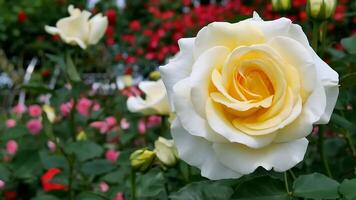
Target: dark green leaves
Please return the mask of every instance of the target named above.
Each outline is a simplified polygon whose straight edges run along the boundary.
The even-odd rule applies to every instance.
[[[299,176],[296,180],[293,185],[293,195],[297,197],[309,198],[316,199],[335,199],[339,197],[338,190],[339,183],[336,181],[321,174],[317,173],[312,174]]]
[[[346,38],[342,39],[341,42],[341,43],[346,50],[351,54],[356,54],[356,35],[353,35],[353,36]]]
[[[340,184],[339,191],[347,200],[352,200],[356,199],[356,179],[352,179],[350,180],[346,179]]]
[[[202,182],[198,182],[192,183],[186,186],[170,196],[170,200],[223,200],[230,199],[233,193],[233,189],[229,187],[224,185],[217,184],[213,182],[209,181],[204,181]]]
[[[138,190],[137,192],[139,197],[143,198],[148,197],[152,197],[156,196],[162,192],[164,192],[164,184],[165,180],[163,176],[163,173],[159,171],[161,170],[155,169],[157,170],[151,170],[146,174],[142,176],[139,177],[138,182]]]
[[[340,85],[342,89],[350,88],[351,87],[356,85],[356,73],[349,73],[351,74],[346,74],[346,75],[340,78]]]
[[[87,175],[98,175],[102,174],[107,173],[113,170],[115,167],[113,164],[108,161],[104,159],[97,159],[99,160],[95,160],[88,162],[84,163],[81,169],[82,172]]]
[[[97,157],[101,156],[103,152],[103,148],[97,144],[93,142],[89,141],[80,141],[78,142],[70,143],[70,144],[66,146],[65,151],[69,154],[75,154],[77,158],[79,161],[83,161]]]
[[[19,138],[23,136],[28,132],[25,126],[19,125],[12,128],[7,128],[0,136],[0,140],[2,141],[6,141],[11,139],[15,139]]]

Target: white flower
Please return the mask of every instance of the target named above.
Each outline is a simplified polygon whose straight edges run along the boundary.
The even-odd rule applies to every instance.
[[[336,0],[308,0],[308,8],[307,10],[309,14],[312,18],[323,20],[330,18],[334,12],[335,8],[337,3]]]
[[[178,154],[173,140],[168,140],[162,137],[160,137],[154,142],[155,147],[154,151],[159,160],[164,164],[168,166],[172,166],[176,164],[178,159]]]
[[[91,13],[85,10],[82,11],[76,8],[72,4],[68,8],[69,15],[71,16],[60,19],[56,24],[57,27],[45,26],[45,30],[52,35],[59,34],[63,41],[69,44],[75,45],[79,45],[82,49],[86,49],[88,45],[96,44],[104,34],[106,30],[108,23],[107,17],[102,15],[101,13],[97,14],[89,20]]]
[[[285,171],[302,161],[308,145],[308,141],[305,137],[310,134],[314,124],[324,124],[328,122],[336,102],[338,94],[338,74],[319,58],[309,45],[307,38],[299,25],[294,25],[288,18],[282,18],[272,21],[264,21],[254,12],[254,17],[237,23],[214,22],[200,30],[195,38],[184,38],[179,40],[180,52],[166,65],[160,67],[162,78],[166,86],[171,106],[177,117],[172,124],[172,136],[177,147],[180,158],[188,163],[201,169],[202,176],[213,179],[237,178],[245,174],[251,173],[260,166],[268,170]]]
[[[160,79],[161,80],[153,81],[143,81],[139,83],[139,87],[145,94],[145,99],[139,96],[133,97],[129,97],[127,101],[127,106],[129,111],[134,112],[140,112],[146,115],[156,114],[165,115],[169,115],[170,111],[166,90],[162,80]]]

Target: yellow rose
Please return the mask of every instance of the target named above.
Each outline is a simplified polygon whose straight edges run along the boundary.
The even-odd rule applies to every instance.
[[[287,170],[302,161],[308,144],[306,137],[311,131],[314,124],[324,124],[328,122],[336,102],[338,94],[338,74],[319,58],[309,45],[307,38],[299,25],[294,25],[288,18],[282,18],[272,21],[264,21],[254,12],[254,17],[237,23],[214,22],[201,29],[195,38],[184,38],[179,40],[180,52],[166,65],[160,67],[162,78],[166,86],[172,109],[177,116],[172,125],[172,136],[177,147],[180,158],[188,163],[201,169],[202,176],[213,179],[237,178],[245,174],[251,173],[260,166],[268,170],[274,169],[279,172]]]
[[[164,85],[162,79],[155,81],[143,81],[139,83],[139,88],[145,93],[145,97],[143,100],[143,98],[139,96],[133,97],[129,97],[127,101],[127,106],[129,111],[132,112],[140,112],[146,115],[158,114],[163,115],[169,115],[170,113],[169,103],[168,101],[166,89]]]
[[[85,10],[81,11],[77,9],[71,4],[68,8],[69,15],[71,16],[60,19],[56,24],[57,27],[45,26],[45,30],[49,33],[53,35],[58,34],[64,42],[74,45],[79,45],[82,49],[86,49],[88,45],[96,44],[104,34],[106,30],[108,23],[107,17],[102,15],[101,13],[97,14],[89,20],[91,13]]]

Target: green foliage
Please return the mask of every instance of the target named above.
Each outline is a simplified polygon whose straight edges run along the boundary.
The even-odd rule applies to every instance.
[[[77,158],[79,161],[83,161],[87,160],[101,156],[103,152],[103,148],[99,145],[93,142],[89,141],[77,141],[79,142],[68,143],[70,144],[66,145],[65,151],[69,154],[74,154]]]
[[[339,192],[348,200],[352,200],[356,199],[356,179],[352,179],[350,180],[346,179],[340,184],[339,188]]]

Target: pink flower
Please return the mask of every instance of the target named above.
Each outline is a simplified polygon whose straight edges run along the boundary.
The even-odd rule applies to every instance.
[[[54,142],[50,141],[48,141],[47,144],[48,149],[52,152],[55,152],[56,150],[56,144]]]
[[[144,135],[146,132],[146,124],[144,119],[141,119],[138,124],[138,130],[141,135]]]
[[[152,115],[148,117],[147,123],[147,127],[150,128],[157,125],[161,124],[162,120],[161,116],[153,115]]]
[[[130,129],[130,124],[127,120],[126,118],[122,118],[120,121],[120,127],[124,130],[128,129],[129,127]]]
[[[94,122],[93,122],[89,125],[92,127],[98,129],[101,134],[104,134],[108,132],[110,128],[109,127],[107,123],[108,122],[102,121],[96,121]]]
[[[105,120],[109,127],[111,128],[115,126],[116,126],[117,122],[116,118],[113,116],[109,116],[111,117],[107,117]]]
[[[0,190],[4,189],[6,184],[5,183],[3,180],[0,180]]]
[[[60,110],[61,114],[65,117],[66,116],[68,116],[72,109],[73,105],[73,103],[71,102],[65,102],[67,103],[62,103],[60,106]]]
[[[28,121],[26,127],[27,125],[27,128],[32,135],[36,135],[40,133],[42,129],[42,124],[40,120],[36,119],[32,119]]]
[[[7,128],[11,128],[15,126],[16,126],[16,120],[12,119],[8,119],[7,121],[6,119],[6,126]]]
[[[106,151],[105,156],[107,160],[113,162],[113,163],[116,162],[120,154],[120,153],[119,151],[115,151],[115,150],[110,149]]]
[[[17,104],[17,105],[13,107],[12,112],[16,113],[17,114],[21,114],[25,112],[26,112],[27,108],[24,104]]]
[[[101,192],[105,193],[106,192],[109,190],[109,185],[105,182],[100,182],[99,187]]]
[[[101,106],[99,103],[95,102],[94,103],[92,107],[92,110],[95,111],[96,111],[100,110]]]
[[[30,116],[33,117],[38,117],[42,114],[42,110],[40,106],[38,105],[31,105],[30,107],[29,105],[28,111]]]
[[[124,196],[123,192],[118,192],[113,199],[114,200],[124,200]]]
[[[90,109],[92,105],[92,101],[87,98],[80,98],[78,102],[76,108],[79,113],[84,116],[88,117],[90,114]]]
[[[6,144],[6,152],[11,155],[15,155],[17,151],[18,147],[18,145],[16,141],[14,140],[9,140]]]

